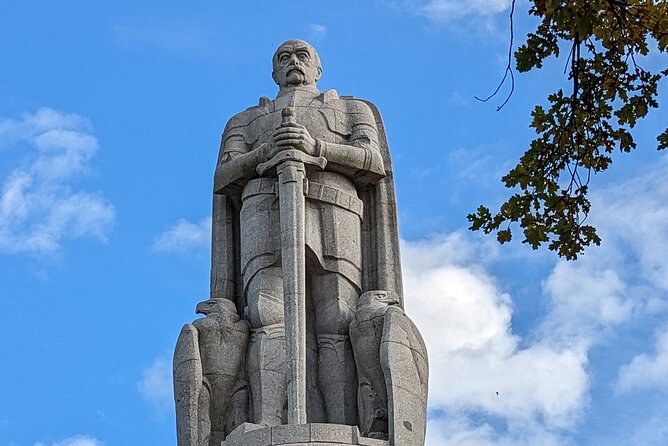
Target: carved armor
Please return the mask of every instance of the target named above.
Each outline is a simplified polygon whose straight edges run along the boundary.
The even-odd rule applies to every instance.
[[[294,89],[272,101],[262,99],[259,106],[251,108],[232,118],[226,128],[221,145],[221,164],[231,161],[239,154],[244,154],[270,144],[272,133],[281,124],[281,110],[286,107],[294,107],[297,119],[321,145],[321,153],[328,161],[327,171],[309,171],[306,189],[307,210],[306,215],[306,243],[319,267],[325,271],[342,274],[360,290],[362,286],[361,225],[363,205],[355,185],[376,180],[384,175],[383,161],[378,148],[378,134],[372,110],[362,101],[340,98],[333,89],[319,95]],[[264,177],[249,179],[243,187],[241,195],[242,204],[240,220],[241,238],[241,272],[245,289],[252,277],[260,270],[276,264],[280,259],[280,235],[278,231],[278,204],[276,179]],[[339,150],[338,158],[330,156],[334,148]]]

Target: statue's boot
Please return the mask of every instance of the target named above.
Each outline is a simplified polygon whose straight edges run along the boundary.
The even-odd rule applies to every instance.
[[[357,383],[356,369],[351,344],[347,335],[331,334],[319,334],[318,338],[319,358],[318,379],[325,404],[328,422],[349,425],[357,425],[357,409],[356,405]]]
[[[285,422],[287,377],[286,372],[284,327],[281,323],[275,325],[252,330],[247,359],[249,381],[251,390],[253,411],[253,421],[258,424],[269,426],[281,425]]]

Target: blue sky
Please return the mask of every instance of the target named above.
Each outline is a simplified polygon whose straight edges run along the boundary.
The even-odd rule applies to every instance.
[[[549,64],[540,72],[517,76],[516,92],[504,110],[472,99],[492,92],[503,72],[507,50],[508,0],[406,0],[286,2],[68,2],[2,2],[0,17],[0,343],[1,355],[0,446],[116,446],[176,444],[171,386],[171,352],[181,325],[193,319],[195,304],[208,296],[210,204],[213,172],[221,132],[228,118],[277,90],[271,79],[271,56],[278,43],[294,37],[310,40],[320,52],[325,72],[319,87],[373,100],[383,114],[395,165],[407,310],[423,331],[431,354],[429,445],[660,445],[668,443],[668,267],[664,259],[668,248],[668,156],[655,151],[655,137],[668,121],[668,108],[654,111],[634,131],[639,148],[633,155],[617,155],[609,172],[592,180],[593,222],[599,226],[604,245],[569,263],[515,243],[500,248],[492,239],[467,232],[465,216],[480,204],[497,205],[507,193],[498,179],[513,165],[531,138],[529,110],[562,82],[563,59]],[[519,2],[516,24],[519,42],[532,25],[525,2]],[[666,66],[666,57],[653,56],[642,62],[651,67]]]

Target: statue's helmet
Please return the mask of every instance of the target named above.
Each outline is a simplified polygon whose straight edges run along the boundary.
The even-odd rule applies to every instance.
[[[280,45],[274,54],[272,61],[273,69],[272,76],[274,80],[281,88],[301,85],[306,86],[315,85],[322,75],[322,68],[319,56],[315,48],[307,42],[302,40],[294,39],[285,42]]]

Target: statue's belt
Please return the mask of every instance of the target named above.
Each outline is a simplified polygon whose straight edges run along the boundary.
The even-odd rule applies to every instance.
[[[305,191],[306,198],[334,205],[352,212],[362,219],[363,213],[363,201],[356,196],[342,191],[334,187],[307,180]],[[277,194],[278,188],[276,179],[272,178],[257,178],[248,182],[242,194],[242,202],[255,195],[266,194]]]

